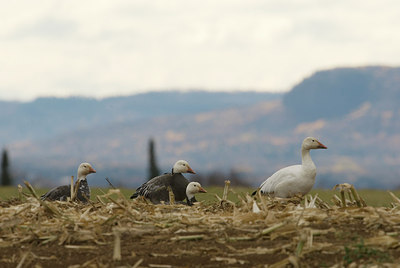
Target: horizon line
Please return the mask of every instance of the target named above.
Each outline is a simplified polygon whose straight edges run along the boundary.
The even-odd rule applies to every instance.
[[[140,95],[155,93],[177,93],[181,94],[194,93],[198,93],[202,92],[207,93],[221,93],[234,94],[247,93],[270,94],[274,94],[278,95],[287,93],[291,90],[275,90],[257,89],[253,88],[245,89],[206,89],[197,88],[189,89],[173,89],[169,88],[167,89],[159,89],[141,90],[136,92],[126,93],[108,94],[104,94],[104,96],[93,97],[88,94],[74,95],[76,94],[58,94],[52,95],[44,94],[42,95],[40,94],[34,97],[25,99],[21,98],[8,98],[0,97],[0,102],[11,102],[26,103],[33,102],[39,99],[71,99],[75,98],[80,99],[91,99],[100,101],[105,99],[118,98],[130,97]]]

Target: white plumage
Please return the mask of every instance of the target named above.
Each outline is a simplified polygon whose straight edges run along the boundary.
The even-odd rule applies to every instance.
[[[253,201],[253,205],[252,210],[253,213],[260,213],[261,211],[256,202],[257,201]]]
[[[276,172],[260,185],[260,190],[262,194],[269,194],[273,196],[285,198],[291,197],[296,194],[306,195],[311,190],[315,182],[316,172],[316,167],[311,158],[310,153],[310,149],[327,149],[327,147],[321,143],[316,138],[308,137],[303,141],[301,149],[302,159],[302,165],[295,165],[283,168]]]

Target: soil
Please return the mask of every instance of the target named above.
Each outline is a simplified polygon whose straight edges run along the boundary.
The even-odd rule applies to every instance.
[[[52,207],[33,198],[25,202],[0,203],[0,267],[158,267],[162,268],[171,267],[322,267],[375,264],[379,265],[400,263],[400,219],[398,209],[355,208],[304,209],[297,206],[270,202],[261,213],[251,213],[251,201],[238,206],[226,202],[219,205],[193,207],[160,205],[154,206],[146,203],[134,202],[121,199],[112,206],[100,203],[85,205],[69,203],[52,203]],[[120,245],[120,260],[113,260],[114,252],[118,247],[115,245]]]
[[[1,248],[0,255],[0,267],[15,267],[20,263],[23,256],[28,253],[22,267],[67,267],[71,266],[82,267],[115,267],[124,266],[131,267],[141,260],[139,267],[263,267],[268,264],[273,264],[286,259],[295,252],[297,244],[293,242],[290,234],[273,239],[269,236],[264,236],[248,241],[234,241],[227,239],[233,234],[237,237],[247,237],[249,233],[227,226],[225,230],[210,230],[201,240],[174,240],[177,234],[161,232],[155,236],[151,233],[139,236],[128,233],[121,235],[121,261],[113,261],[114,238],[110,237],[104,241],[104,245],[88,244],[82,244],[77,246],[89,246],[89,248],[66,248],[66,246],[55,243],[48,245],[41,245],[37,243],[25,244],[13,247]],[[350,247],[359,243],[361,238],[366,239],[369,235],[364,230],[364,226],[358,222],[343,226],[334,226],[337,231],[314,237],[314,243],[331,243],[339,249],[335,251],[314,251],[302,254],[298,261],[303,267],[328,267],[338,264],[344,264],[345,247]],[[391,262],[400,260],[400,250],[393,249],[388,252],[388,260]],[[326,224],[312,226],[316,229],[321,230],[332,228]],[[364,258],[363,263],[377,263],[373,258]],[[289,261],[282,263],[282,267],[292,267]],[[270,253],[263,253],[262,249],[276,249]],[[240,254],[244,250],[250,253],[245,255]]]

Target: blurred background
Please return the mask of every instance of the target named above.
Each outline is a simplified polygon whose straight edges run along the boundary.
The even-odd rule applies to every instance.
[[[301,162],[300,145],[305,136],[314,136],[329,148],[310,152],[318,170],[316,188],[332,188],[336,183],[349,182],[360,188],[394,189],[400,187],[400,67],[400,37],[399,1],[353,1],[173,1],[52,1],[4,3],[0,12],[3,22],[0,26],[0,144],[2,151],[2,182],[16,184],[26,179],[39,188],[67,184],[81,162],[90,162],[98,172],[88,177],[90,186],[107,186],[106,177],[119,187],[137,187],[151,176],[150,154],[159,173],[169,172],[176,160],[185,159],[198,174],[186,176],[207,185],[223,185],[224,179],[231,179],[233,185],[256,187],[279,168]]]

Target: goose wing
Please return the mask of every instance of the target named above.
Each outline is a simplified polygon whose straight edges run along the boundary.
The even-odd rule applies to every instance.
[[[62,185],[64,186],[59,186],[52,189],[46,193],[41,196],[41,200],[50,200],[55,201],[53,200],[66,201],[67,199],[67,197],[69,197],[71,193],[70,190],[70,186],[68,185]]]
[[[137,188],[135,193],[130,197],[131,199],[136,198],[139,196],[143,196],[147,198],[149,198],[153,195],[159,193],[163,190],[167,190],[168,185],[170,185],[170,180],[172,176],[172,174],[168,173],[156,177],[143,184],[138,188]]]
[[[262,194],[271,194],[280,197],[287,197],[281,195],[286,195],[285,189],[287,188],[289,189],[292,182],[296,180],[301,171],[301,165],[293,165],[295,166],[290,166],[279,170],[272,175],[265,181],[261,184],[260,188]]]

